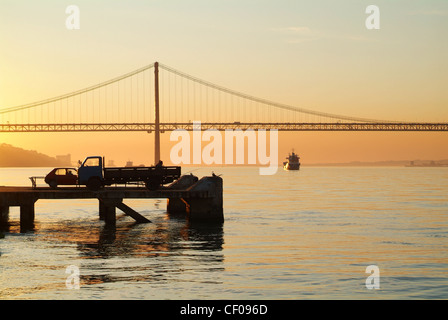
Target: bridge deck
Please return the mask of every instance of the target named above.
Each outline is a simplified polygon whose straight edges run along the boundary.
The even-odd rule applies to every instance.
[[[228,130],[246,130],[250,129],[255,130],[259,130],[298,131],[448,131],[448,123],[398,123],[394,122],[378,123],[369,122],[365,123],[354,122],[350,123],[343,122],[339,123],[273,123],[259,122],[255,123],[231,122],[229,123],[205,122],[201,124],[201,130],[207,130],[212,129],[221,131]],[[75,132],[116,131],[133,131],[156,132],[156,123],[63,123],[61,124],[0,124],[0,132]],[[159,123],[159,129],[161,132],[177,130],[180,129],[190,131],[197,130],[192,122],[184,123]]]

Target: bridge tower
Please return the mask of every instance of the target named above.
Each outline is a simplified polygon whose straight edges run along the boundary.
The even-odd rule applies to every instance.
[[[160,160],[160,127],[159,106],[159,63],[155,62],[154,66],[155,80],[155,160],[154,165],[156,165]]]

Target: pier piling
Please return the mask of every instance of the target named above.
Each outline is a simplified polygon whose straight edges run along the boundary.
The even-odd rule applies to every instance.
[[[121,200],[113,199],[101,199],[100,197],[99,202],[99,212],[100,220],[104,220],[107,225],[115,225],[116,223],[116,207],[117,203]]]
[[[24,203],[20,205],[20,226],[21,230],[29,230],[34,228],[35,212],[35,201],[29,201],[31,202]]]
[[[9,222],[9,206],[0,206],[0,227],[7,226]]]

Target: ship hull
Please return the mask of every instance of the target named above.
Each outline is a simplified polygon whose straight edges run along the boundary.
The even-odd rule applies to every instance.
[[[300,163],[287,163],[284,165],[284,169],[287,170],[300,170]]]

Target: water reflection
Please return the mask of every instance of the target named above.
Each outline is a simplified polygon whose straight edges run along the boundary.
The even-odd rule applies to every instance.
[[[153,223],[143,224],[118,220],[116,226],[109,226],[100,221],[84,220],[62,221],[40,224],[35,232],[42,234],[49,240],[67,243],[75,243],[82,256],[86,258],[137,257],[166,255],[189,250],[221,252],[224,239],[222,224],[193,224],[184,219],[178,218],[174,219],[166,218],[155,219]]]
[[[224,237],[223,224],[191,224],[184,218],[171,218],[167,215],[159,215],[150,218],[153,223],[143,224],[138,224],[125,216],[117,216],[117,222],[115,226],[110,226],[99,220],[82,218],[66,220],[37,221],[35,230],[19,236],[31,236],[39,241],[46,248],[47,252],[60,253],[55,256],[50,256],[50,260],[59,262],[65,267],[73,263],[81,269],[81,286],[85,289],[89,287],[101,286],[106,283],[110,285],[117,285],[128,282],[137,283],[183,283],[216,285],[220,283],[219,277],[216,273],[221,274],[224,270],[224,260],[223,249]],[[8,232],[18,232],[19,226],[13,225]],[[78,262],[61,262],[70,257]],[[151,294],[145,291],[150,289],[144,286],[142,295]],[[67,252],[60,248],[65,248],[70,248]],[[65,256],[70,252],[70,256]]]
[[[19,210],[11,211],[12,225],[0,243],[0,296],[48,299],[72,298],[95,299],[350,299],[448,298],[446,240],[448,235],[446,223],[448,176],[445,172],[429,170],[390,168],[309,168],[300,172],[300,182],[287,172],[279,171],[275,180],[268,180],[245,168],[224,168],[226,175],[225,206],[226,210],[225,243],[223,226],[203,226],[164,216],[165,200],[149,206],[147,201],[136,201],[128,204],[154,222],[149,224],[134,224],[131,218],[119,216],[115,228],[109,229],[98,218],[98,201],[72,202],[38,202],[35,231],[20,235],[18,222]],[[81,274],[81,290],[65,290],[66,268],[69,264],[78,266]],[[367,265],[377,265],[381,271],[381,290],[373,291],[365,288]]]

